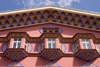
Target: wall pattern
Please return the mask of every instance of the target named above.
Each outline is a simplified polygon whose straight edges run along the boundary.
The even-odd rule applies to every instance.
[[[17,14],[10,15],[4,16],[0,16],[0,29],[5,29],[18,27],[22,26],[31,25],[42,23],[46,23],[48,22],[52,23],[50,22],[61,24],[73,26],[85,28],[90,29],[96,30],[100,30],[100,17],[95,17],[86,15],[71,13],[66,11],[62,11],[53,9],[50,9],[46,10],[42,10],[30,12]]]
[[[42,67],[62,67],[60,65],[54,62],[50,62],[46,64]]]
[[[21,67],[25,67],[23,65],[17,62],[13,62],[9,64],[4,67],[14,67],[16,66]]]
[[[4,53],[7,48],[8,46],[8,43],[6,43],[2,46],[2,50]]]
[[[98,67],[98,66],[92,63],[88,62],[86,63],[85,63],[81,66],[79,67]]]
[[[58,28],[59,29],[59,33],[62,33],[64,31],[62,29],[54,25],[47,25],[39,29],[40,33],[43,33],[43,28]]]
[[[31,43],[28,43],[27,50],[28,54],[29,53],[32,51],[33,47]]]
[[[75,52],[75,43],[74,43],[71,45],[71,49],[74,54]]]

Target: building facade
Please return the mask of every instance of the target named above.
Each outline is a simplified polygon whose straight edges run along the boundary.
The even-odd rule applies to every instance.
[[[33,8],[17,10],[10,11],[0,12],[0,67],[100,67],[100,23],[100,13],[91,12],[73,9],[60,7],[52,6],[46,6],[42,7]]]

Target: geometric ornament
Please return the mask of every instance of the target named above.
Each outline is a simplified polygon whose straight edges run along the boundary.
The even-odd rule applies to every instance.
[[[5,43],[2,48],[2,51],[5,52],[5,50],[6,50],[8,46],[7,43]]]
[[[31,52],[33,48],[31,43],[28,43],[27,50],[28,54],[29,53]]]
[[[36,48],[38,52],[39,53],[40,53],[42,49],[41,44],[42,43],[39,43]]]
[[[48,25],[47,25],[39,29],[39,31],[42,35],[43,31],[43,28],[58,28],[60,30],[57,32],[62,33],[63,30],[60,28],[54,25],[50,25],[52,24]]]
[[[9,64],[4,67],[25,67],[23,65],[17,62],[13,62]]]
[[[53,62],[50,62],[46,64],[42,67],[62,67],[58,64]]]
[[[96,44],[96,49],[98,52],[99,54],[100,52],[100,48],[96,43],[95,46]]]
[[[75,53],[75,44],[72,44],[71,47],[72,52]]]
[[[66,47],[62,42],[62,48],[61,49],[63,53],[65,53],[67,48]]]
[[[86,63],[85,63],[81,66],[79,67],[98,67],[98,66],[92,63],[88,62]]]

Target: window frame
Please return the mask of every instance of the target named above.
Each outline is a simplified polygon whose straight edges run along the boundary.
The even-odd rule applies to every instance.
[[[48,43],[48,48],[52,49],[56,48],[56,40],[55,38],[49,38],[48,37],[48,41],[47,45]],[[49,47],[49,43],[51,43],[51,47]],[[49,41],[49,39],[51,39],[51,41]],[[55,41],[52,40],[54,39]],[[53,45],[54,43],[55,45]],[[55,46],[55,47],[54,48],[54,46]]]
[[[81,39],[82,41],[82,43],[83,49],[91,49],[90,39]],[[85,48],[84,46],[85,44]],[[84,40],[84,43],[83,41]],[[86,41],[87,40],[89,41]],[[83,44],[84,44],[84,45],[83,46]]]
[[[14,38],[12,46],[12,48],[20,48],[21,46],[21,39],[22,38]],[[16,47],[14,47],[14,43],[16,43]],[[18,43],[20,43],[20,47],[18,47]],[[17,40],[16,42],[15,39],[17,39]],[[20,39],[20,41],[18,41],[19,39]]]

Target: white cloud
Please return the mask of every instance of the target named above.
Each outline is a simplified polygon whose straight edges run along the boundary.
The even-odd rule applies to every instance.
[[[67,6],[71,6],[72,2],[80,2],[80,0],[21,0],[21,1],[25,8],[26,7],[34,7],[41,6],[50,5],[61,6],[66,7]],[[17,1],[18,3],[18,0]]]

